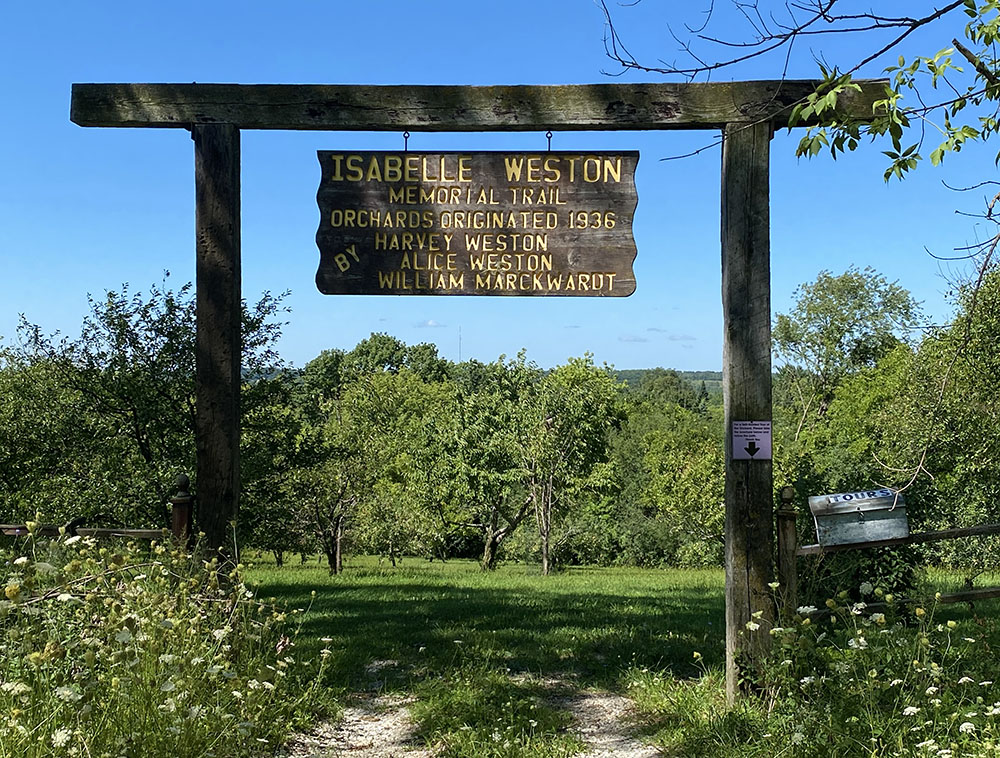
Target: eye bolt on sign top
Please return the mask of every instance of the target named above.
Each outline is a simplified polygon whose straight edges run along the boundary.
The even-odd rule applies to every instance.
[[[316,279],[319,290],[326,294],[380,294],[628,297],[636,287],[632,266],[637,252],[631,227],[637,203],[634,175],[639,152],[603,153],[550,152],[540,153],[477,152],[457,153],[318,151],[323,176],[317,195],[321,218],[316,238],[321,257]]]

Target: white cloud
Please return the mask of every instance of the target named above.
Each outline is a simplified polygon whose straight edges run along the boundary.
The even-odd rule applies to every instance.
[[[432,319],[429,319],[415,324],[415,328],[442,328],[446,326]]]

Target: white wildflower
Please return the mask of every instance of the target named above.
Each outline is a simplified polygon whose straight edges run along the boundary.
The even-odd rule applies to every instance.
[[[24,556],[20,556],[13,562],[15,566],[20,566],[25,565],[29,561],[28,557]]]
[[[798,607],[796,611],[800,615],[809,615],[814,613],[817,611],[817,607],[810,605]]]
[[[82,699],[82,695],[76,688],[68,686],[60,686],[55,689],[55,693],[56,697],[65,702],[76,702]]]
[[[73,734],[71,730],[65,727],[61,727],[54,732],[51,736],[51,741],[54,748],[61,748],[67,745]]]
[[[903,682],[903,680],[898,678],[891,680],[889,687],[893,687],[897,686]]]
[[[915,706],[908,706],[903,709],[902,715],[907,716],[914,716],[920,712],[920,708]]]
[[[967,676],[964,676],[958,680],[958,684],[966,684],[973,683],[973,679]]]
[[[971,722],[963,722],[959,727],[960,733],[975,733],[976,729],[975,725]]]
[[[929,686],[925,691],[925,695],[930,696],[936,694],[939,690],[939,688],[935,686]]]

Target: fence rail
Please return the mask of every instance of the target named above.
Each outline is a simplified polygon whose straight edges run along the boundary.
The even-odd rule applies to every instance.
[[[781,493],[782,506],[776,511],[777,551],[778,572],[780,585],[779,596],[782,612],[790,617],[798,606],[797,591],[797,569],[796,562],[798,557],[870,548],[922,543],[968,537],[1000,534],[1000,524],[989,524],[967,527],[914,533],[905,537],[832,545],[815,544],[798,547],[796,525],[797,513],[792,504],[796,493],[792,487],[784,487]],[[936,602],[942,604],[979,601],[1000,597],[1000,587],[985,587],[944,594],[939,593],[935,598]],[[876,604],[870,604],[868,608],[876,608]]]

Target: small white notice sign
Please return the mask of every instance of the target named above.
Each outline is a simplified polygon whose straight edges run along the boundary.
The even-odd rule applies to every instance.
[[[732,421],[732,456],[734,460],[772,460],[772,425],[770,421]]]

